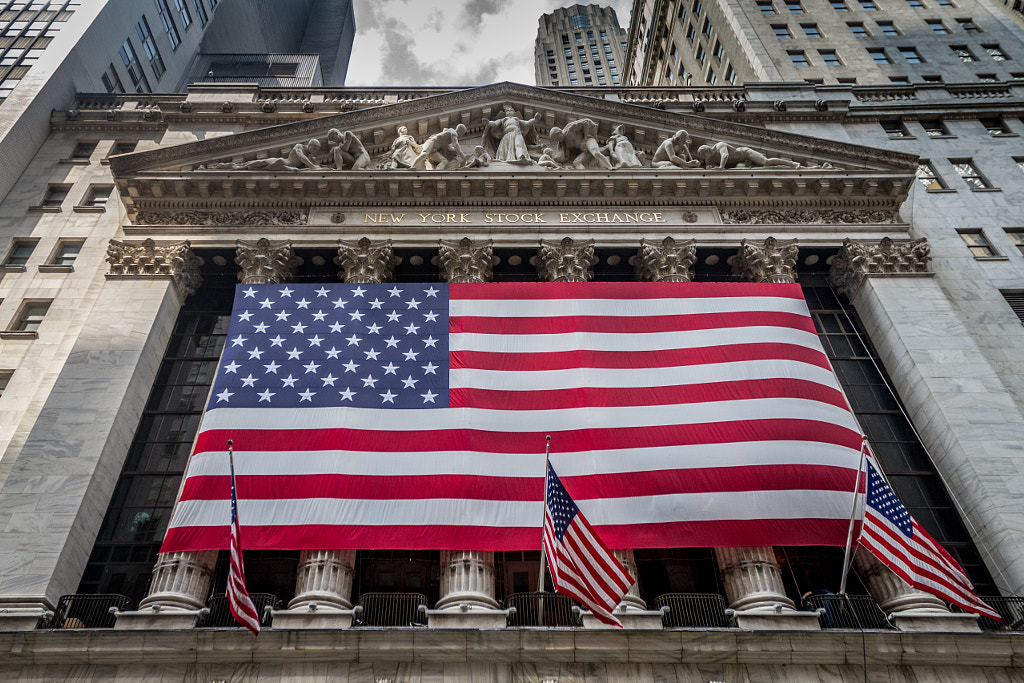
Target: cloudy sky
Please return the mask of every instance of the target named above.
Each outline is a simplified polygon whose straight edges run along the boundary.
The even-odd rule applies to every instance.
[[[565,0],[354,0],[357,30],[346,82],[348,86],[476,85],[509,80],[534,85],[533,49],[540,15],[570,4]],[[604,0],[598,4],[614,7],[622,27],[627,28],[632,0]]]

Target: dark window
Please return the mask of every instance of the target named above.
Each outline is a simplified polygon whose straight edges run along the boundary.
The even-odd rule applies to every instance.
[[[2,397],[4,393],[8,386],[10,380],[13,374],[13,370],[5,370],[0,372],[0,397]]]
[[[914,9],[925,9],[925,6],[922,0],[906,0],[909,6]]]
[[[772,25],[773,32],[777,38],[782,39],[791,39],[792,35],[786,25]]]
[[[861,6],[863,10],[868,11],[877,11],[878,7],[872,0],[859,0]]]
[[[37,242],[34,241],[15,241],[12,246],[3,265],[25,266],[34,249]]]
[[[16,319],[13,322],[13,331],[33,332],[37,331],[50,306],[51,301],[32,301],[24,304]]]
[[[712,32],[712,26],[710,20],[706,18],[703,23],[702,29],[703,35],[710,36]]]
[[[884,48],[868,48],[868,53],[877,64],[889,64],[892,63]]]
[[[193,2],[197,17],[201,27],[205,26],[208,20],[208,16],[205,8],[203,4],[202,0],[193,0]]]
[[[63,241],[59,243],[58,248],[51,262],[52,265],[65,266],[69,266],[73,265],[79,254],[83,245],[82,241]]]
[[[852,22],[847,24],[850,30],[855,36],[860,37],[867,37],[869,34],[862,22]]]
[[[571,26],[574,30],[591,29],[591,23],[588,16],[585,14],[575,14],[570,17]]]
[[[772,0],[757,0],[757,6],[761,13],[770,15],[776,13]]]
[[[180,36],[171,16],[166,0],[154,0],[161,22],[171,44],[172,50],[176,50],[181,42]],[[142,21],[146,21],[144,16]]]
[[[846,5],[844,0],[830,0],[830,3],[833,9],[838,12],[845,12],[849,11]]]
[[[1010,133],[1010,131],[1006,124],[999,118],[984,118],[979,119],[990,135],[995,136],[1005,135]]]
[[[101,77],[103,83],[105,88],[108,93],[124,93],[125,91],[122,83],[117,73],[113,64],[110,64]]]
[[[971,18],[958,18],[956,20],[962,30],[970,32],[980,32],[980,29]]]
[[[101,208],[106,206],[112,192],[112,186],[95,186],[90,188],[83,200],[82,206],[87,207]]]
[[[960,236],[972,254],[977,258],[991,257],[998,255],[981,229],[959,230]]]
[[[901,35],[901,33],[892,21],[878,21],[877,24],[884,35]]]
[[[720,60],[724,58],[724,47],[720,42],[716,40],[713,52],[714,56]]]
[[[50,207],[60,207],[66,199],[72,185],[61,185],[49,185],[46,191],[41,202],[41,206]]]
[[[967,46],[961,45],[951,46],[951,48],[954,52],[961,60],[963,62],[968,63],[977,61],[975,56]]]
[[[137,32],[147,58],[155,76],[158,80],[166,70],[162,59],[151,32],[146,18],[142,17],[136,26]]]
[[[1024,291],[1004,291],[1000,291],[1022,324],[1024,324]],[[1024,243],[1018,243],[1018,246],[1024,254]],[[1024,233],[1018,233],[1023,236]]]
[[[78,142],[72,150],[71,159],[81,159],[88,160],[97,147],[97,142]]]
[[[800,24],[803,31],[808,38],[821,38],[822,36],[820,32],[817,24]]]
[[[110,152],[111,155],[124,154],[134,152],[138,144],[136,141],[116,141]]]
[[[940,19],[930,19],[925,21],[934,33],[942,35],[951,33],[945,25]]]
[[[809,66],[809,61],[804,51],[789,51],[788,54],[793,64],[798,67],[805,67]]]
[[[842,64],[838,55],[835,50],[819,50],[819,54],[826,65],[831,66],[838,66]]]
[[[915,47],[900,47],[899,50],[901,54],[908,63],[913,63],[917,64],[926,62],[925,61]]]
[[[896,138],[911,137],[908,131],[900,119],[894,119],[892,120],[884,120],[880,122],[882,126],[889,138]]]
[[[951,135],[948,129],[940,119],[921,119],[920,123],[928,137],[946,137]]]
[[[185,0],[174,0],[175,7],[177,11],[181,21],[183,29],[186,30],[192,25],[192,18],[186,4]]]
[[[893,76],[888,78],[892,84],[899,85],[909,85],[910,82],[909,77],[903,76]]]
[[[789,12],[794,13],[804,13],[804,10],[802,6],[801,2],[792,0],[787,0],[786,5]]]
[[[119,50],[123,63],[131,79],[136,92],[143,93],[147,93],[152,91],[129,39],[123,44]]]
[[[1007,53],[1002,50],[998,44],[987,44],[982,46],[989,55],[994,61],[1004,61],[1011,60]]]
[[[994,83],[998,81],[996,74],[992,73],[980,73],[976,76],[981,82],[988,83]]]

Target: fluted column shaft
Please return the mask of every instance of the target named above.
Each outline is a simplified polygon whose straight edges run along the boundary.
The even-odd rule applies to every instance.
[[[297,570],[295,596],[287,605],[291,609],[313,605],[327,605],[350,610],[352,606],[350,599],[353,582],[356,550],[304,550],[300,555],[299,565]]]
[[[638,582],[638,574],[633,549],[612,550],[613,555],[634,578],[634,582],[620,602],[620,607],[647,610],[646,602],[642,599],[639,593]]]
[[[868,551],[862,548],[857,548],[854,558],[858,574],[875,601],[886,614],[890,614],[907,610],[927,609],[948,612],[946,604],[937,597],[914,588],[906,583]]]
[[[140,604],[140,609],[155,606],[192,610],[200,609],[205,605],[210,591],[213,572],[217,557],[217,551],[190,551],[160,554],[153,572],[148,595]]]

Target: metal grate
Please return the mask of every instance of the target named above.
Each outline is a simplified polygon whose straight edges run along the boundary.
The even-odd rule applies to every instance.
[[[51,617],[42,619],[39,628],[51,629],[114,628],[117,612],[134,609],[132,602],[127,596],[116,594],[74,594],[61,596]]]
[[[870,596],[864,595],[816,595],[805,598],[802,603],[805,610],[823,610],[819,617],[819,623],[822,629],[893,629],[885,614]]]
[[[727,628],[731,626],[730,619],[726,612],[726,604],[723,596],[716,593],[673,593],[659,596],[656,601],[658,608],[663,610],[662,622],[665,628]]]
[[[419,593],[370,592],[362,594],[355,607],[356,614],[355,627],[413,627],[426,625],[427,597]]]
[[[210,613],[200,618],[197,624],[197,628],[226,628],[235,627],[242,628],[231,613],[227,596],[223,594],[215,594],[209,600],[207,604]],[[259,615],[261,626],[270,626],[272,619],[271,610],[283,608],[283,601],[275,595],[267,593],[255,593],[249,594]]]
[[[1024,324],[1024,291],[1000,291],[1020,321]]]
[[[979,598],[1002,615],[1002,622],[985,616],[979,616],[978,624],[982,631],[1006,631],[1019,632],[1024,631],[1024,598],[1018,597],[987,596]],[[950,608],[956,612],[965,612],[955,605]]]
[[[515,608],[508,613],[507,627],[541,626],[546,627],[583,627],[582,618],[578,603],[567,596],[555,593],[536,592],[511,594],[505,601],[505,608]]]

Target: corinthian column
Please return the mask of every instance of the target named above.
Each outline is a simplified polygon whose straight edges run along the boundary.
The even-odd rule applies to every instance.
[[[337,275],[343,282],[357,284],[372,284],[390,281],[393,277],[394,268],[399,261],[393,256],[392,240],[373,242],[364,236],[357,242],[338,240],[338,255],[333,261],[342,268]]]
[[[242,284],[279,284],[293,277],[300,260],[295,256],[290,240],[273,242],[265,238],[260,238],[256,242],[236,240],[236,253],[235,262],[240,268],[238,277]]]
[[[448,240],[439,240],[439,262],[441,278],[451,283],[491,282],[493,275],[493,240],[475,242],[467,237],[458,241]]]
[[[593,239],[575,241],[568,236],[557,242],[542,239],[539,250],[537,269],[542,280],[550,282],[585,282],[593,279],[592,267],[598,262],[594,252],[595,243]]]
[[[753,282],[776,283],[796,283],[795,269],[798,253],[797,240],[793,239],[780,242],[773,237],[768,237],[760,247],[743,240],[735,262],[735,271],[743,278]]]
[[[637,257],[636,271],[639,280],[654,282],[691,282],[694,275],[692,268],[696,260],[695,239],[678,242],[671,237],[666,237],[660,244],[643,239]]]

